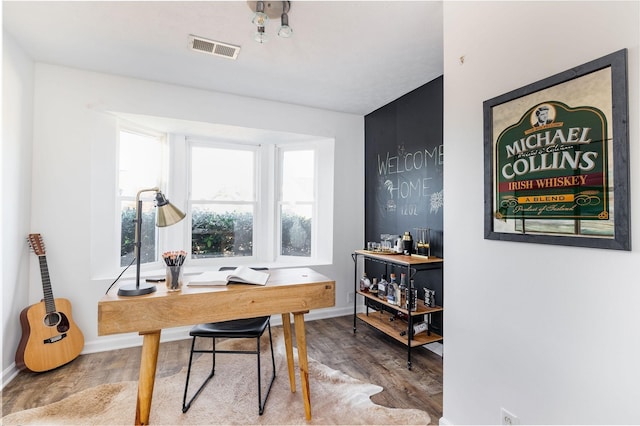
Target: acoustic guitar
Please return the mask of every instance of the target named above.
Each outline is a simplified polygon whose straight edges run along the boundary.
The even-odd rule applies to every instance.
[[[54,299],[48,271],[43,240],[40,234],[30,234],[28,239],[33,252],[38,256],[43,287],[44,299],[40,302],[23,309],[20,315],[20,321],[22,328],[22,336],[16,354],[15,360],[17,368],[34,372],[41,372],[51,370],[68,363],[76,358],[82,350],[84,345],[84,336],[71,317],[71,304],[67,299],[61,298]]]

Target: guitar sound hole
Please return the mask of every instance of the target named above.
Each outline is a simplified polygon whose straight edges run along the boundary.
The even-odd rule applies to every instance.
[[[49,313],[43,318],[44,325],[48,327],[52,327],[56,326],[60,323],[61,319],[60,313],[56,312],[51,312],[53,313]]]

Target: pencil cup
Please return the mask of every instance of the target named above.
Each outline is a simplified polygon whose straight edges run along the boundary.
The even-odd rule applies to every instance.
[[[166,266],[166,276],[165,283],[166,281],[167,290],[170,292],[180,291],[182,287],[183,283],[183,275],[181,266]]]

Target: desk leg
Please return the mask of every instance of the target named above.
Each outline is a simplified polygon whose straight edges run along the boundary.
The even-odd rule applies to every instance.
[[[311,408],[309,386],[309,374],[307,353],[305,328],[304,323],[304,312],[293,313],[294,317],[295,330],[298,353],[298,357],[303,397],[306,419],[311,421]]]
[[[143,341],[141,359],[135,422],[136,425],[148,425],[149,421],[154,383],[155,379],[160,337],[161,332],[158,330],[147,333],[140,333],[143,337]]]
[[[295,376],[293,351],[291,326],[290,321],[290,313],[282,313],[282,321],[284,336],[286,352],[288,370],[290,383],[291,392],[294,393],[296,392]]]

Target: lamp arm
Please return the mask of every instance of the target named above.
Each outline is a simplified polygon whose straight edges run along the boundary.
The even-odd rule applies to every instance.
[[[160,190],[158,187],[154,187],[152,188],[139,190],[137,193],[136,198],[136,203],[138,202],[142,193],[147,192],[160,192]]]

